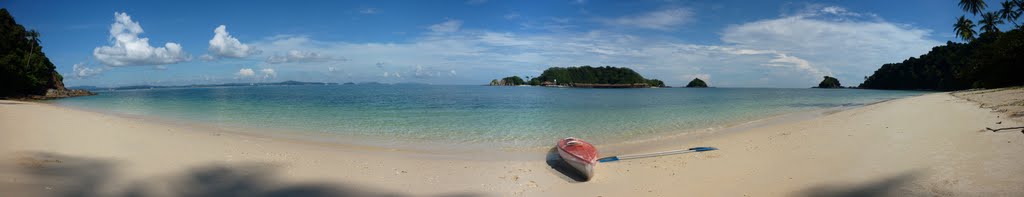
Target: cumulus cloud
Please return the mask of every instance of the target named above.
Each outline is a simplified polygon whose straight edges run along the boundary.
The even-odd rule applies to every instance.
[[[208,52],[209,50],[210,55],[204,55],[199,58],[209,61],[220,57],[235,58],[242,58],[261,53],[261,51],[246,44],[241,43],[238,39],[231,36],[227,30],[225,25],[221,25],[214,29],[215,36],[209,41]]]
[[[434,32],[439,33],[450,33],[458,31],[461,27],[463,23],[461,20],[460,20],[449,19],[444,22],[437,24],[436,24],[429,26],[429,29]]]
[[[100,74],[107,70],[107,68],[105,67],[91,67],[84,63],[78,63],[73,65],[73,71],[72,76],[75,78],[80,79],[89,78]]]
[[[265,68],[260,70],[261,74],[263,74],[263,78],[265,79],[276,78],[277,75],[274,69],[270,68]]]
[[[156,47],[150,46],[148,38],[142,38],[138,36],[144,32],[139,23],[132,20],[130,16],[125,13],[114,13],[115,22],[111,25],[109,41],[111,45],[98,47],[94,49],[93,54],[98,61],[109,66],[122,66],[155,65],[172,64],[191,60],[191,56],[185,53],[182,49],[181,45],[171,42],[166,43],[163,47]]]
[[[600,19],[600,21],[608,25],[619,27],[631,27],[660,30],[672,30],[692,21],[693,12],[688,9],[682,8],[669,8],[636,15],[610,19]]]
[[[284,54],[278,55],[273,55],[267,58],[265,62],[272,64],[290,63],[297,62],[321,62],[331,60],[334,58],[315,52],[294,50],[290,50]],[[338,60],[344,60],[344,57]]]
[[[247,77],[252,77],[256,75],[255,71],[249,68],[242,68],[235,74],[236,76],[244,78]]]

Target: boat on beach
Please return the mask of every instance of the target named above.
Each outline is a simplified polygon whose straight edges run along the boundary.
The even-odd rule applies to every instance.
[[[572,137],[559,140],[557,144],[557,148],[559,155],[563,161],[580,173],[586,180],[590,180],[594,174],[593,172],[594,166],[597,162],[597,157],[598,153],[595,147],[591,144],[585,141]]]

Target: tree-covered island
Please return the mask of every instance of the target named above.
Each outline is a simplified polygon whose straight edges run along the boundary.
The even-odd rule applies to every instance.
[[[555,86],[585,88],[640,88],[665,87],[664,82],[657,79],[648,79],[631,69],[623,67],[614,67],[608,66],[600,67],[582,66],[580,67],[552,67],[545,70],[540,76],[534,77],[527,77],[527,81],[517,76],[512,76],[501,79],[496,79],[491,81],[490,85],[495,86],[516,86],[520,85],[543,86]]]

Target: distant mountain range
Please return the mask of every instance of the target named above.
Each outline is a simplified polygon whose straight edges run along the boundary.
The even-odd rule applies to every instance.
[[[108,87],[86,86],[77,86],[73,87],[74,89],[97,90],[123,90],[146,89],[176,88],[184,88],[207,87],[223,87],[246,86],[279,86],[302,85],[339,85],[339,83],[317,82],[306,82],[294,81],[290,80],[288,81],[279,82],[259,83],[236,83],[214,84],[199,84],[175,86],[166,86],[144,85],[123,86],[117,87]],[[351,83],[345,83],[346,85],[355,84],[350,82]]]

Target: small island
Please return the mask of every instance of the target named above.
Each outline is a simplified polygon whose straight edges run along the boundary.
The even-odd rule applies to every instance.
[[[824,77],[823,81],[819,83],[820,84],[814,88],[843,88],[841,85],[841,84],[838,79],[835,78],[830,76],[824,76]]]
[[[540,76],[534,77],[526,76],[527,80],[524,80],[518,76],[513,76],[492,80],[490,86],[518,86],[522,85],[537,86],[569,87],[584,88],[647,88],[666,87],[662,81],[657,79],[648,79],[631,69],[623,67],[614,67],[608,66],[600,67],[583,66],[579,67],[552,67],[545,70]]]
[[[686,86],[688,88],[707,88],[708,86],[705,81],[702,80],[698,78],[694,78],[693,80],[689,82]]]

